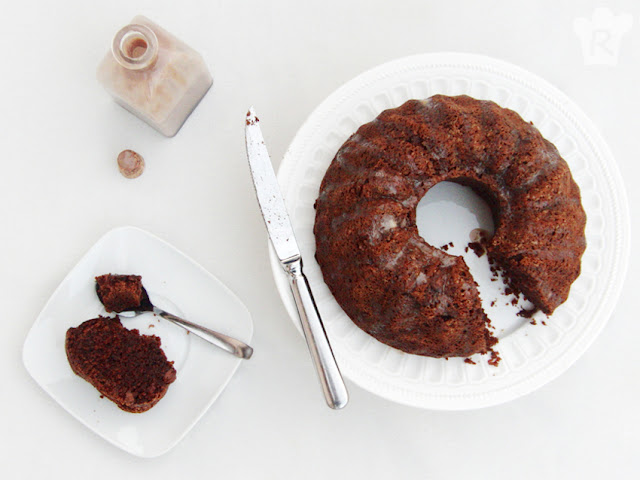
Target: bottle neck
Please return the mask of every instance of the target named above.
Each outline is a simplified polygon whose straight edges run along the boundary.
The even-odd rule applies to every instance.
[[[149,28],[143,25],[135,24],[131,24],[126,26],[117,32],[113,40],[112,47],[112,52],[116,61],[122,66],[129,70],[142,70],[151,67],[156,61],[158,54],[158,41],[154,32]]]

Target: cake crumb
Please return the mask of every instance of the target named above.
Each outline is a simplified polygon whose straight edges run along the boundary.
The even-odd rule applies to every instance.
[[[259,122],[259,118],[257,116],[251,117],[251,111],[248,111],[246,115],[246,125],[254,125],[258,123]]]
[[[469,248],[473,250],[473,251],[478,257],[482,257],[483,256],[485,252],[485,248],[484,247],[481,243],[477,242],[470,242],[468,245]]]
[[[465,358],[464,361],[464,363],[475,365],[476,365],[476,362],[475,362],[469,358]]]
[[[523,318],[532,318],[534,314],[536,314],[539,310],[538,308],[528,309],[523,308],[516,314],[519,316]]]
[[[496,367],[498,366],[500,361],[501,361],[501,356],[500,358],[499,353],[492,349],[488,352],[490,353],[490,357],[488,361],[488,364],[492,366]]]

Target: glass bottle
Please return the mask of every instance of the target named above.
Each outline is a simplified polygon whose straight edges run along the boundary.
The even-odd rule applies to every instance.
[[[111,50],[99,65],[97,72],[97,78],[118,103],[166,136],[172,136],[176,134],[186,119],[212,85],[212,77],[200,54],[144,16],[135,16],[131,23],[120,30],[114,37]]]

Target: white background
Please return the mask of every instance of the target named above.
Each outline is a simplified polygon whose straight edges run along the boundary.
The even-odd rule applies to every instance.
[[[2,197],[0,247],[2,252],[0,360],[4,373],[0,395],[0,475],[4,478],[248,478],[595,478],[637,478],[640,474],[639,430],[640,370],[637,349],[640,327],[636,312],[639,241],[634,236],[628,278],[611,321],[587,353],[562,376],[530,395],[503,405],[469,412],[427,411],[396,405],[348,383],[352,400],[344,411],[331,411],[324,405],[305,345],[287,315],[275,288],[268,260],[266,234],[254,196],[244,150],[243,130],[245,109],[254,104],[276,167],[304,118],[337,87],[363,71],[384,62],[411,54],[442,51],[481,53],[517,64],[547,79],[574,100],[597,125],[613,151],[626,184],[633,223],[639,218],[638,115],[640,108],[640,6],[631,1],[510,2],[506,1],[322,1],[208,1],[154,2],[112,0],[98,3],[75,1],[15,3],[0,16],[2,111],[0,118],[0,190]],[[154,233],[188,254],[229,286],[244,302],[253,316],[255,357],[241,367],[217,402],[179,445],[157,459],[138,459],[108,444],[71,417],[32,380],[21,363],[22,344],[37,315],[60,281],[94,242],[107,231],[119,225],[135,225]],[[113,34],[138,12],[148,16],[202,53],[214,76],[214,86],[176,137],[168,140],[113,103],[95,80],[95,68],[108,49]],[[572,23],[602,5],[633,16],[634,27],[621,38],[617,65],[586,65]],[[116,171],[115,156],[126,147],[140,152],[148,163],[144,175],[127,181]]]

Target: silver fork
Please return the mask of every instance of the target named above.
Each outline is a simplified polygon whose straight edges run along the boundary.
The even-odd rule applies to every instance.
[[[132,318],[142,314],[150,312],[159,316],[183,328],[210,343],[242,359],[248,359],[252,356],[253,348],[241,341],[234,338],[186,320],[163,310],[153,305],[149,302],[148,306],[140,306],[145,309],[119,312],[118,315],[128,318]]]
[[[117,314],[126,318],[132,318],[142,314],[150,312],[180,326],[190,332],[215,346],[240,358],[247,360],[253,355],[253,348],[237,339],[198,324],[186,320],[155,306],[151,301],[146,289],[142,286],[142,300],[137,310],[126,310]]]
[[[163,318],[181,327],[208,342],[242,359],[249,359],[253,353],[253,348],[239,340],[186,320],[159,308],[152,304],[147,291],[143,285],[141,285],[141,297],[140,304],[135,308],[131,310],[120,311],[116,310],[115,313],[126,318],[132,318],[142,314],[150,312]],[[97,281],[95,287],[96,293],[100,301],[104,304]]]

